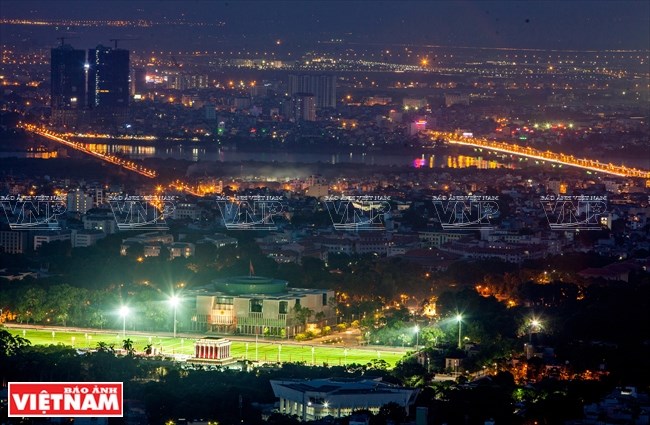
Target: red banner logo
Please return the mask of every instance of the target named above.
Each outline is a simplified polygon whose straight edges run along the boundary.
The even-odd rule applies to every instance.
[[[119,382],[30,382],[14,382],[8,384],[8,397],[9,417],[63,417],[84,416],[107,417],[123,417],[123,384]]]

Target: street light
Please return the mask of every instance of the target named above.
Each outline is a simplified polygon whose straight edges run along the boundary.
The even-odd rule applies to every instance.
[[[126,318],[129,313],[129,308],[126,306],[122,306],[119,311],[119,314],[122,316],[123,320],[123,338],[126,338]]]
[[[461,314],[457,314],[456,316],[456,320],[458,323],[458,347],[460,350],[462,346],[461,341],[461,336],[462,320],[462,316]]]
[[[415,324],[414,331],[416,334],[416,350],[418,349],[419,343],[419,333],[420,329],[418,325],[416,325]]]
[[[532,335],[533,329],[536,329],[537,331],[538,332],[542,325],[540,321],[538,319],[534,318],[530,321],[529,330],[529,343],[532,343]]]
[[[176,338],[177,330],[177,307],[179,303],[179,298],[175,295],[173,295],[169,300],[169,301],[173,308],[174,313],[173,324],[173,337]]]

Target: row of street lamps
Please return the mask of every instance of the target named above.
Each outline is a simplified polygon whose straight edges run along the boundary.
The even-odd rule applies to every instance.
[[[461,327],[462,319],[463,319],[461,314],[456,314],[455,319],[458,323],[458,349],[462,348],[461,333]],[[419,333],[420,329],[419,325],[415,325],[414,330],[416,334],[416,349],[420,348],[419,347]]]
[[[532,332],[539,332],[542,327],[542,322],[536,318],[532,318],[528,325],[529,343],[533,342],[532,341]],[[458,314],[454,317],[458,324],[458,348],[462,350],[462,324],[463,318],[461,314]],[[416,350],[419,346],[419,335],[420,327],[415,324],[414,331],[416,334]]]
[[[174,314],[173,321],[173,337],[176,338],[177,334],[177,308],[180,303],[180,297],[174,295],[169,298],[169,302],[173,309]],[[129,306],[124,305],[120,308],[119,313],[123,320],[123,338],[126,338],[126,318],[130,311]],[[462,349],[462,322],[463,318],[461,314],[458,314],[454,317],[458,324],[458,348]],[[531,342],[533,329],[539,330],[541,327],[541,323],[538,319],[534,318],[530,321],[529,330],[529,342]],[[419,325],[415,325],[414,330],[416,334],[416,349],[419,349],[419,335],[420,329]]]

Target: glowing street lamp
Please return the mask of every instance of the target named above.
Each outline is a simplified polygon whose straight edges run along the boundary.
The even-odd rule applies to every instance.
[[[420,329],[418,325],[415,325],[414,330],[414,331],[416,335],[416,350],[418,349],[419,345],[419,333]]]
[[[460,350],[462,346],[461,341],[461,335],[462,323],[462,319],[463,319],[461,314],[457,314],[455,318],[458,323],[458,347]]]
[[[173,308],[174,315],[173,322],[173,337],[176,338],[177,332],[177,307],[180,301],[178,297],[174,294],[169,300],[170,303]]]
[[[538,333],[542,326],[542,322],[535,318],[534,318],[530,321],[529,326],[529,343],[532,343],[532,338],[533,328]]]
[[[129,313],[129,308],[126,306],[122,306],[119,311],[120,316],[123,318],[123,338],[126,338],[126,318]]]

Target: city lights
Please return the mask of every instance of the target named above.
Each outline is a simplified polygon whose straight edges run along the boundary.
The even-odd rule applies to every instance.
[[[10,417],[52,416],[57,392],[48,392],[33,413],[27,409],[41,390],[14,395],[15,383],[59,385],[64,396],[118,396],[120,414],[134,423],[260,423],[266,421],[366,423],[489,422],[518,423],[633,422],[649,410],[648,327],[650,192],[650,46],[647,2],[522,2],[515,7],[503,0],[386,5],[355,1],[318,6],[299,2],[169,2],[163,5],[137,0],[115,6],[108,0],[89,0],[72,10],[53,2],[3,2],[0,25],[8,35],[0,47],[0,188],[0,323],[0,387]],[[118,383],[119,392],[104,392],[95,383]],[[104,418],[89,408],[81,414]]]

